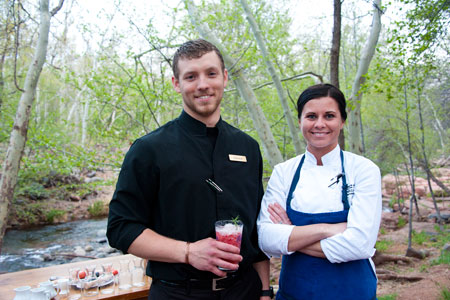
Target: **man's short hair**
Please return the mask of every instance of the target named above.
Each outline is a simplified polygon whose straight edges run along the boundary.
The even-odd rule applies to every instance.
[[[222,72],[224,72],[225,66],[224,61],[222,55],[216,46],[209,42],[205,40],[201,39],[197,39],[195,40],[191,40],[184,43],[179,47],[174,56],[172,66],[174,77],[178,80],[179,74],[178,63],[180,59],[194,59],[202,57],[205,54],[214,51],[218,56],[220,60]]]

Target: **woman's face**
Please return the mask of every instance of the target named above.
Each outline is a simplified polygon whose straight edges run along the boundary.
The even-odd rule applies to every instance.
[[[316,158],[319,158],[331,151],[337,146],[339,134],[345,122],[342,118],[339,110],[338,103],[332,98],[329,96],[310,100],[304,106],[299,120],[300,128],[304,137],[307,142],[307,147],[308,151],[315,155]]]

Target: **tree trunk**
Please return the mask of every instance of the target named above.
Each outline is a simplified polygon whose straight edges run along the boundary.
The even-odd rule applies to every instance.
[[[280,78],[277,73],[270,59],[266,43],[262,35],[259,27],[255,20],[253,15],[248,5],[246,0],[240,0],[241,4],[243,8],[255,38],[258,46],[261,52],[268,71],[275,85],[278,95],[279,99],[281,103],[291,136],[294,147],[297,155],[301,154],[304,150],[301,143],[300,138],[300,132],[298,124],[292,117],[291,111],[287,99],[286,94],[281,82]]]
[[[330,57],[330,83],[338,88],[339,88],[339,58],[340,52],[341,30],[341,0],[334,0],[334,19],[333,26],[332,41]]]
[[[245,77],[239,70],[238,70],[233,73],[232,78],[242,98],[246,101],[248,110],[253,121],[254,125],[259,137],[260,137],[264,152],[272,168],[273,167],[284,160],[276,143],[269,124],[260,106],[259,105],[255,94]],[[189,0],[184,0],[186,6],[192,23],[202,37],[214,44],[222,53],[226,66],[234,66],[236,62],[225,50],[225,49],[218,39],[213,35],[211,31],[205,23],[198,23],[199,18],[194,4]]]
[[[381,0],[374,0],[374,7],[373,12],[372,27],[361,56],[356,76],[353,85],[350,99],[351,110],[349,113],[349,119],[348,126],[350,151],[357,154],[362,154],[363,150],[361,139],[360,124],[360,119],[362,94],[360,91],[361,86],[365,81],[365,76],[368,71],[370,63],[374,55],[381,28],[381,16],[382,12],[380,8],[381,6]]]
[[[81,143],[82,146],[85,146],[87,133],[87,125],[89,113],[89,98],[86,98],[83,108],[82,121]]]
[[[417,99],[419,118],[420,123],[421,139],[421,146],[423,154],[423,163],[426,169],[427,177],[427,181],[430,191],[431,196],[432,198],[436,213],[438,222],[440,224],[442,224],[442,219],[440,213],[439,207],[438,207],[432,187],[429,174],[429,168],[428,161],[425,148],[425,133],[423,123],[421,104],[421,93],[419,87],[419,82],[417,78],[417,68],[415,71],[416,78],[417,98]]]
[[[34,99],[39,78],[46,56],[50,23],[49,0],[40,0],[40,15],[39,36],[35,53],[26,76],[24,86],[24,90],[19,102],[10,139],[2,169],[2,176],[0,180],[0,250],[7,225],[7,220],[9,208],[13,198],[14,190],[17,180],[20,162],[25,146],[32,104]]]
[[[407,253],[412,251],[412,220],[412,212],[413,208],[414,200],[416,200],[415,195],[415,179],[414,166],[412,157],[411,138],[409,124],[409,119],[407,91],[407,84],[405,67],[403,65],[404,89],[404,94],[405,120],[407,135],[408,146],[409,160],[411,171],[410,179],[411,191],[410,203],[409,212],[409,221],[408,240],[408,244]]]
[[[332,41],[330,57],[330,83],[339,89],[339,60],[340,52],[341,30],[341,0],[334,0],[334,9],[333,26]],[[341,149],[345,150],[345,134],[343,128],[339,135],[338,142]]]

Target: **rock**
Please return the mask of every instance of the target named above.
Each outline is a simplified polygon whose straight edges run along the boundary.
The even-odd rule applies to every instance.
[[[80,247],[78,245],[74,251],[74,254],[77,256],[84,256],[86,255],[86,251]]]
[[[417,186],[415,189],[415,193],[420,197],[425,197],[427,193],[427,188],[423,186]]]
[[[431,254],[430,253],[428,250],[417,250],[412,248],[408,248],[406,254],[406,256],[411,257],[417,258],[419,259],[423,259]]]
[[[104,238],[99,238],[95,241],[98,243],[103,244],[107,242],[107,238],[103,237]]]
[[[42,257],[43,261],[49,262],[47,261],[52,261],[54,260],[54,256],[53,258],[52,255],[45,253],[47,254],[43,254]]]
[[[96,256],[96,258],[104,258],[108,256],[104,253],[98,253]]]
[[[449,223],[450,221],[450,214],[443,214],[441,213],[440,215],[443,220],[445,223]],[[437,213],[433,213],[428,215],[428,219],[436,219],[433,221],[437,222],[438,218]]]
[[[86,176],[86,177],[91,178],[95,176],[96,175],[96,171],[91,171],[87,173]]]
[[[88,246],[85,246],[84,250],[87,252],[90,252],[94,250],[94,248],[90,245],[86,245]]]
[[[383,228],[390,229],[396,229],[398,228],[399,214],[398,212],[382,212],[382,216],[381,225]]]
[[[113,248],[107,245],[107,246],[99,248],[98,251],[101,252],[109,254],[113,253],[117,250]]]
[[[94,177],[90,178],[85,178],[85,183],[89,183],[96,182],[104,180],[103,179],[99,177]]]
[[[69,198],[70,201],[76,201],[80,202],[81,200],[81,198],[77,195],[70,195]]]
[[[443,249],[441,250],[445,251],[450,252],[450,243],[446,243],[443,247]]]
[[[84,261],[89,260],[88,258],[78,257],[77,257],[73,259],[72,258],[71,263]]]
[[[99,237],[105,237],[106,235],[106,229],[101,229],[97,231],[96,236]]]

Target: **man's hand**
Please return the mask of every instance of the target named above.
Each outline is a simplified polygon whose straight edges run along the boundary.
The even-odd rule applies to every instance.
[[[237,270],[239,266],[239,262],[241,262],[243,258],[240,254],[240,249],[234,246],[221,242],[215,240],[211,238],[207,238],[190,244],[189,255],[189,263],[194,267],[199,270],[211,272],[221,277],[226,277],[226,272],[219,270],[218,267],[233,270]]]

